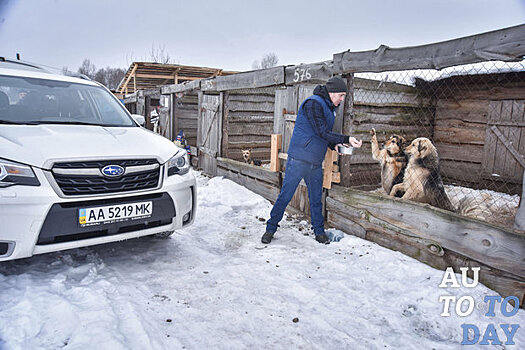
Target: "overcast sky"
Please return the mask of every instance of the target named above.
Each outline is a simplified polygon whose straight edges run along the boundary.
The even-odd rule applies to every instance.
[[[76,71],[85,57],[89,58],[99,69],[107,66],[126,68],[134,61],[149,61],[152,49],[164,48],[174,63],[237,70],[250,70],[254,60],[259,59],[266,53],[273,52],[278,56],[280,65],[317,62],[332,59],[333,54],[347,50],[360,51],[374,49],[383,44],[393,47],[416,46],[480,33],[525,23],[525,0],[391,0],[273,1],[226,0],[216,1],[187,0],[183,1],[127,0],[0,0],[0,55],[13,59],[18,51],[24,60]]]

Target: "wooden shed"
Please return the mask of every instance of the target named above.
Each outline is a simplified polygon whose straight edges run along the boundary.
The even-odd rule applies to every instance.
[[[432,98],[432,104],[435,109],[435,124],[433,138],[442,160],[442,173],[448,181],[476,188],[487,188],[512,194],[521,194],[525,164],[525,113],[525,65],[514,65],[515,72],[506,70],[500,72],[496,67],[492,68],[493,72],[477,72],[452,76],[432,81],[418,80],[416,86],[421,94]]]
[[[224,71],[219,68],[214,68],[193,66],[173,64],[167,64],[151,62],[133,62],[128,69],[122,81],[116,91],[127,95],[139,90],[145,90],[159,87],[164,85],[181,83],[186,81],[190,81],[202,79],[210,77],[230,75],[237,73],[232,71]]]

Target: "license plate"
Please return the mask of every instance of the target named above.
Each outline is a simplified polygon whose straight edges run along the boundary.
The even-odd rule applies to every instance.
[[[81,227],[95,225],[106,224],[124,221],[133,220],[150,217],[152,215],[153,207],[152,201],[144,202],[96,207],[79,209],[79,224]]]

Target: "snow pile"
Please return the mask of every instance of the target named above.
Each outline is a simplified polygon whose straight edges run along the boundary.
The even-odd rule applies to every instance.
[[[488,323],[496,324],[500,340],[506,339],[498,324],[521,324],[514,338],[516,345],[505,348],[525,348],[525,310],[511,317],[503,317],[497,308],[495,317],[485,317],[486,310],[476,308],[469,317],[457,317],[451,308],[452,317],[440,317],[444,305],[438,301],[441,295],[472,295],[478,305],[484,306],[483,297],[497,294],[481,284],[474,288],[439,288],[443,273],[406,256],[352,236],[346,236],[339,242],[321,246],[314,239],[306,222],[288,218],[284,220],[272,243],[265,248],[260,241],[272,205],[265,199],[222,177],[211,179],[198,175],[198,210],[195,224],[165,240],[146,238],[44,255],[0,264],[0,349],[207,349],[292,349],[458,349],[462,340],[461,323],[478,325],[482,337]],[[488,349],[503,347],[483,346]]]

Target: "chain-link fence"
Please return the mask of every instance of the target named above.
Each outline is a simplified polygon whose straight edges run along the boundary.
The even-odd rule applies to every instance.
[[[365,144],[351,159],[352,175],[351,186],[370,189],[421,202],[500,225],[511,227],[519,204],[525,165],[525,93],[525,61],[510,63],[492,61],[483,63],[452,67],[442,70],[419,70],[355,74],[352,114],[351,134],[364,140]]]

